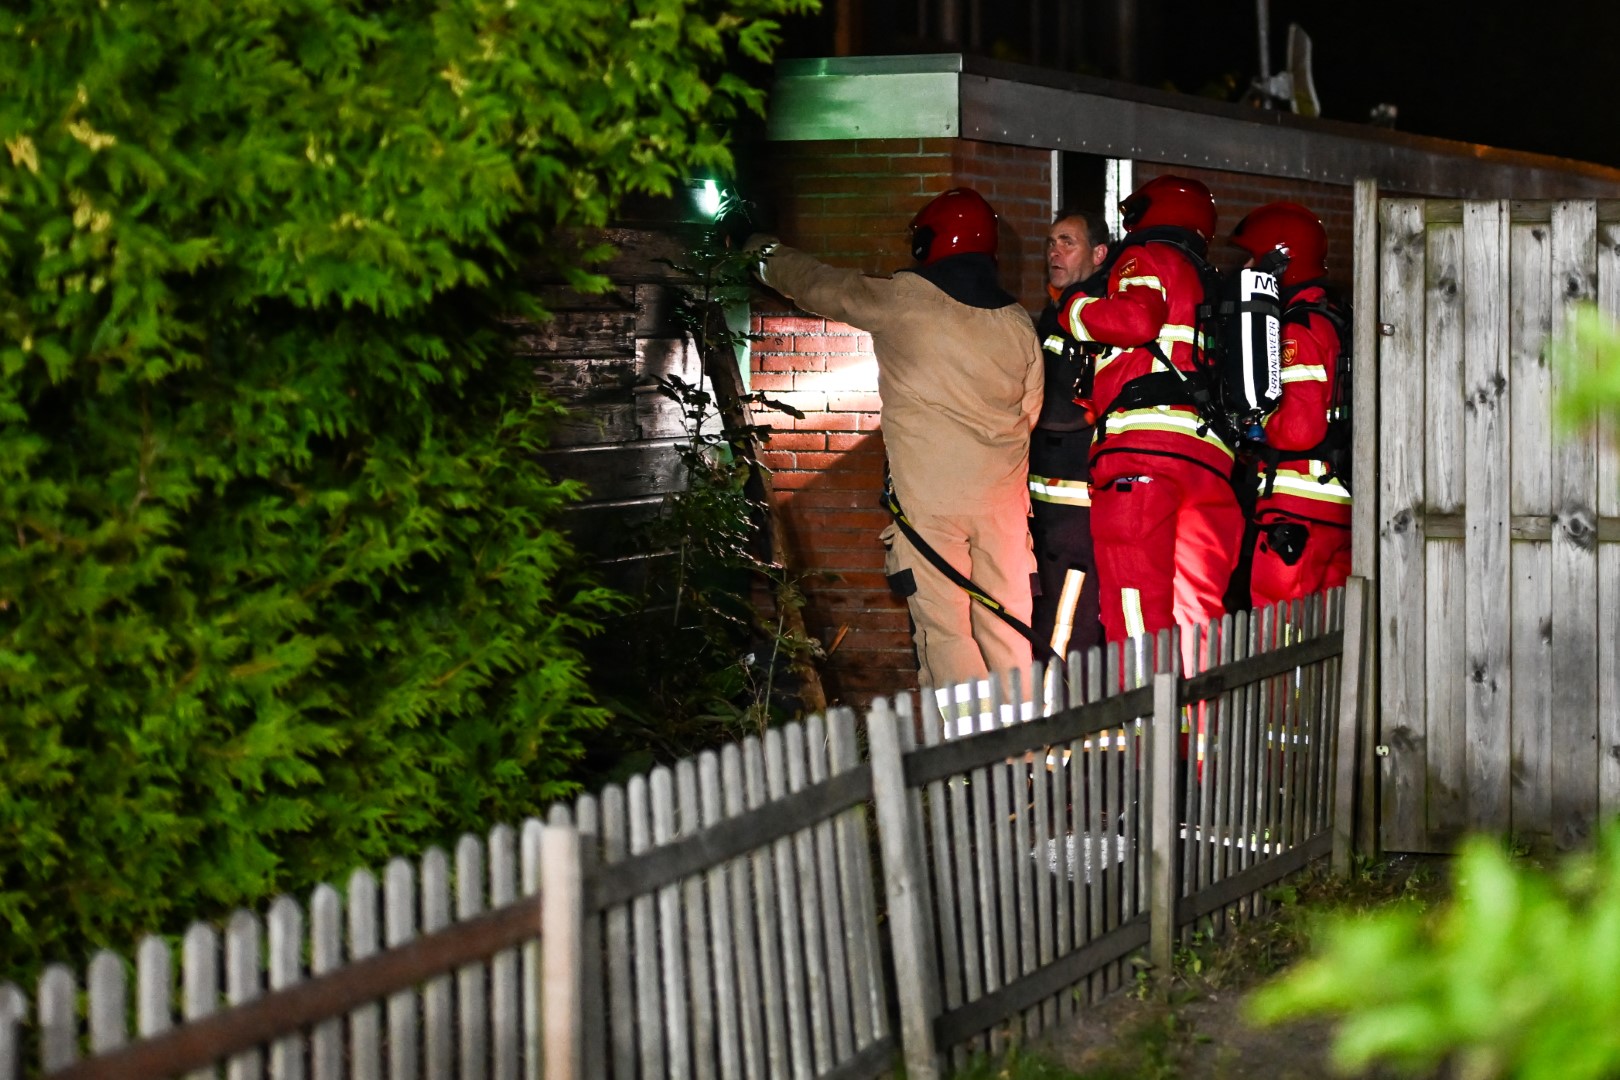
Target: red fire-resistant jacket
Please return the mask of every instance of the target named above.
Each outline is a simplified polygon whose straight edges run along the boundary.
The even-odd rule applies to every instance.
[[[1341,342],[1337,330],[1330,319],[1313,312],[1305,322],[1284,322],[1281,339],[1283,397],[1280,406],[1263,421],[1267,444],[1282,452],[1310,450],[1325,437]],[[1270,497],[1266,497],[1264,468],[1259,477],[1261,488],[1260,511],[1272,510],[1333,523],[1349,523],[1351,495],[1341,483],[1329,476],[1327,464],[1319,460],[1292,459],[1279,463]],[[1289,300],[1289,306],[1321,302],[1326,294],[1320,286],[1307,286]]]
[[[1131,246],[1120,254],[1111,273],[1106,297],[1078,297],[1060,315],[1060,325],[1078,340],[1115,346],[1096,360],[1095,398],[1102,434],[1090,452],[1094,470],[1103,470],[1105,456],[1122,450],[1167,454],[1197,462],[1225,478],[1231,475],[1232,451],[1212,432],[1199,433],[1204,424],[1193,407],[1185,405],[1157,405],[1111,412],[1114,400],[1130,381],[1153,372],[1168,370],[1143,344],[1156,339],[1163,353],[1182,371],[1195,371],[1196,309],[1204,294],[1198,271],[1188,257],[1169,243],[1149,242]]]

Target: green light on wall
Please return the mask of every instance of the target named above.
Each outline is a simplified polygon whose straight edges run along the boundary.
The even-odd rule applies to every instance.
[[[712,221],[719,216],[722,204],[722,190],[714,179],[706,179],[699,182],[694,182],[695,190],[694,194],[697,211],[704,217]]]

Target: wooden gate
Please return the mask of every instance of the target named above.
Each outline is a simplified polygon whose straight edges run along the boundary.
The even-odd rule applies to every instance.
[[[1612,433],[1568,432],[1555,427],[1554,404],[1560,381],[1547,353],[1574,303],[1594,300],[1609,314],[1620,310],[1620,206],[1595,201],[1531,202],[1384,199],[1379,208],[1378,360],[1379,739],[1382,843],[1389,850],[1448,850],[1464,831],[1481,830],[1578,846],[1620,802],[1620,468]]]

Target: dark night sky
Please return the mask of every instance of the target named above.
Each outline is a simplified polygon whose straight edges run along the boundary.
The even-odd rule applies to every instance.
[[[1337,3],[1271,0],[1272,67],[1283,65],[1288,22],[1297,22],[1313,37],[1316,86],[1325,118],[1358,122],[1380,101],[1398,106],[1400,130],[1620,166],[1620,1],[1505,4],[1502,0],[1438,3],[1427,0],[1341,0]],[[1192,91],[1228,72],[1246,81],[1259,66],[1254,2],[1166,0],[1163,10],[1166,71],[1181,90]]]

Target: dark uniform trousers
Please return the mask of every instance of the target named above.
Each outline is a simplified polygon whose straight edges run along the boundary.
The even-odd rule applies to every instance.
[[[1038,428],[1032,433],[1030,451],[1031,532],[1036,559],[1038,590],[1034,603],[1032,626],[1042,640],[1053,644],[1064,656],[1102,644],[1098,583],[1092,546],[1087,456],[1094,429],[1085,427],[1078,430],[1058,431]],[[1084,575],[1077,593],[1070,570]],[[1068,624],[1066,631],[1053,636],[1060,622]]]

